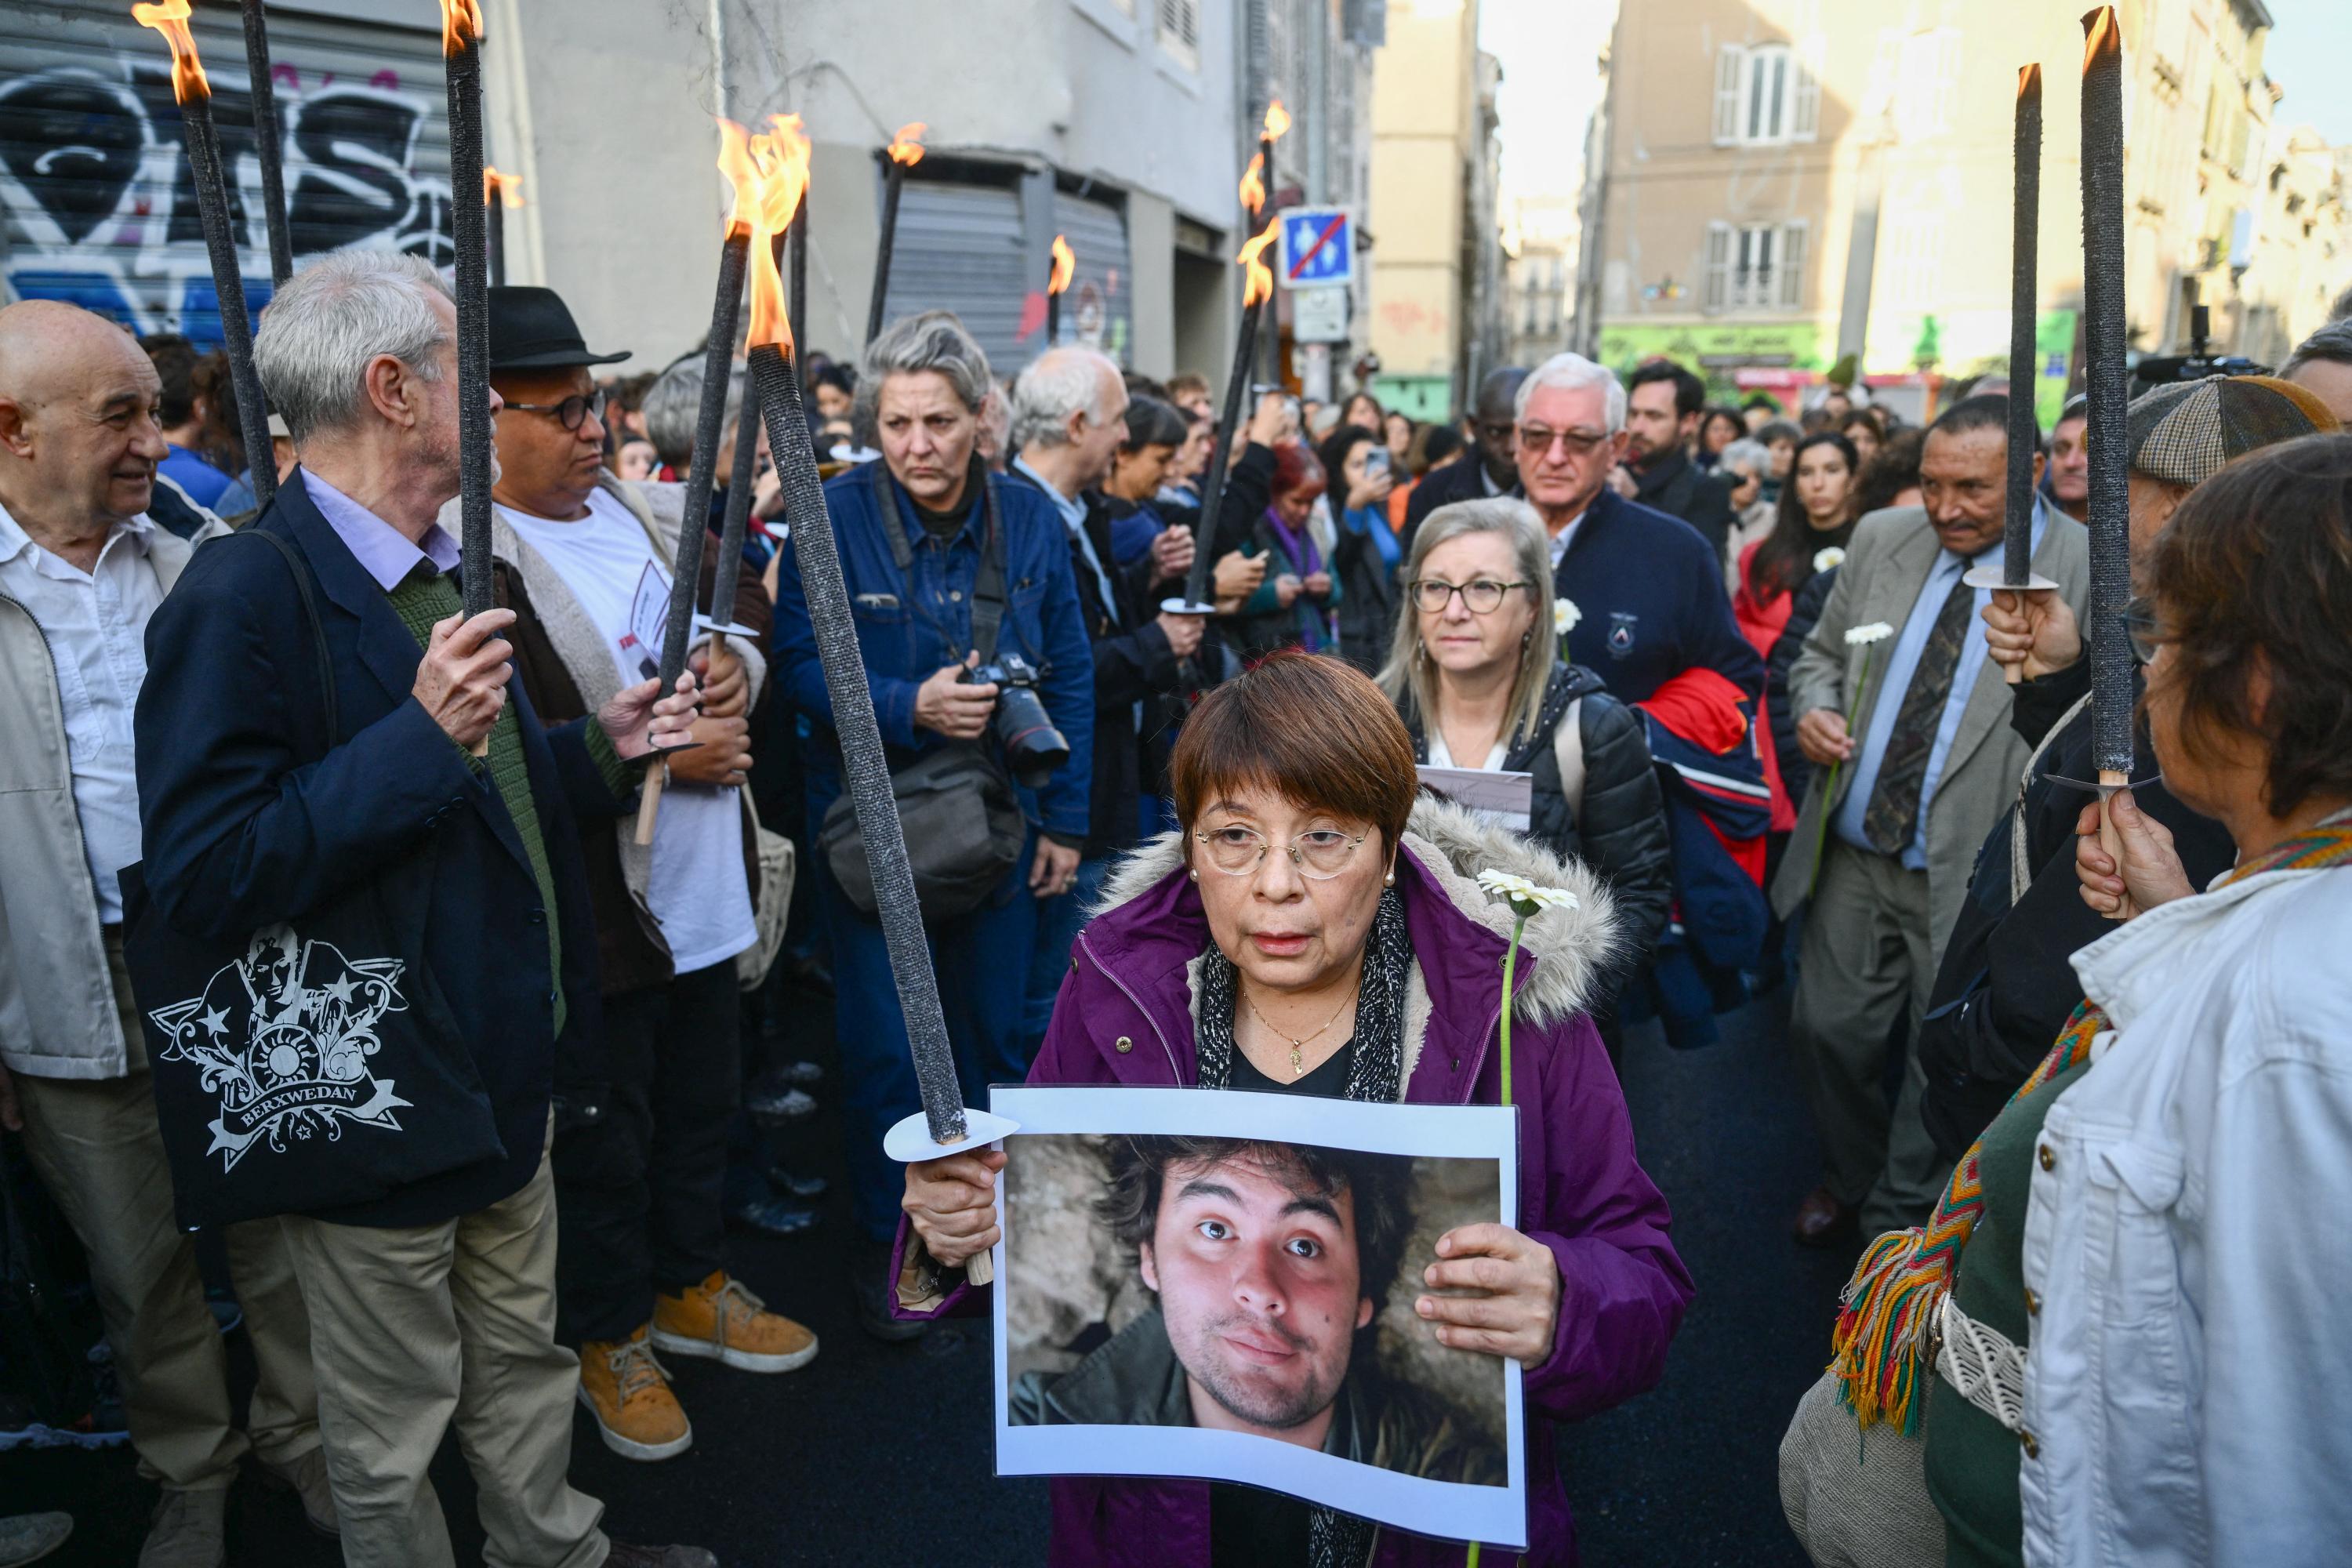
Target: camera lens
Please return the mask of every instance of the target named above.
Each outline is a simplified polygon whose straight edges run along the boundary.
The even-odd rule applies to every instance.
[[[1002,688],[991,723],[1015,778],[1024,787],[1041,788],[1071,754],[1066,740],[1053,724],[1034,691],[1019,685]]]

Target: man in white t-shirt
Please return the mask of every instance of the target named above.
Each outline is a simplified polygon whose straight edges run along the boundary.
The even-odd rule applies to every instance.
[[[766,670],[760,652],[771,610],[756,574],[715,559],[715,542],[705,551],[700,600],[723,571],[734,619],[756,635],[731,638],[714,677],[706,647],[692,656],[708,694],[693,749],[674,756],[651,847],[637,847],[634,819],[583,825],[583,845],[597,928],[604,1027],[594,1059],[560,1066],[553,1165],[559,1201],[559,1318],[562,1333],[580,1345],[581,1394],[612,1450],[643,1461],[667,1458],[689,1447],[693,1433],[653,1352],[707,1357],[747,1371],[789,1372],[814,1358],[817,1341],[803,1326],[767,1310],[722,1266],[725,1132],[740,1088],[737,955],[755,942],[756,823],[741,785],[751,763],[745,715]],[[679,486],[624,484],[604,470],[602,402],[587,368],[626,356],[589,354],[562,301],[550,289],[515,287],[490,290],[490,378],[501,395],[493,537],[499,603],[515,610],[515,664],[534,707],[550,723],[586,710],[658,667],[683,501]]]

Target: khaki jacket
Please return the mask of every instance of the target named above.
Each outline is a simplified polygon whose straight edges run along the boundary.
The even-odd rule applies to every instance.
[[[9,738],[0,748],[0,1059],[13,1074],[70,1079],[117,1079],[144,1062],[144,1051],[131,1049],[121,1028],[76,803],[56,664],[46,636],[23,605],[0,593],[0,733]],[[196,544],[228,531],[215,521],[188,542],[155,527],[144,556],[165,595],[174,587]]]
[[[1900,508],[1870,514],[1858,524],[1825,606],[1790,673],[1789,701],[1792,717],[1822,708],[1846,712],[1864,650],[1845,643],[1848,629],[1879,621],[1901,629],[1925,585],[1941,548],[1921,508]],[[1927,843],[1931,942],[1940,954],[1961,909],[1976,855],[1994,824],[2012,801],[2029,747],[2009,723],[2012,697],[1999,664],[1988,658],[1980,667],[1927,811]],[[1771,891],[1774,910],[1784,918],[1804,902],[1811,884],[1822,813],[1838,809],[1856,771],[1851,765],[1838,770],[1836,796],[1823,800],[1828,769],[1818,769]],[[2087,530],[2053,509],[2032,563],[2035,571],[2055,581],[2081,623],[2088,624]],[[1892,639],[1872,649],[1871,705],[1889,699],[1880,681]],[[1870,722],[1865,712],[1853,724],[1858,735]]]

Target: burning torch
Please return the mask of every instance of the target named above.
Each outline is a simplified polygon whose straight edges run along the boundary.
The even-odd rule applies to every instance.
[[[2033,463],[2040,436],[2032,392],[2039,377],[2036,344],[2039,180],[2041,153],[2042,87],[2039,64],[2020,68],[2015,111],[2011,319],[2009,370],[2007,478],[2002,563],[1972,568],[1962,579],[1968,585],[2010,595],[2053,591],[2060,585],[2032,570]],[[2023,675],[2021,661],[2005,666],[2006,680],[2017,685]]]
[[[493,438],[488,396],[486,213],[482,204],[457,199],[451,203],[454,237],[460,459],[461,578],[464,614],[469,618],[492,608],[491,488]],[[466,193],[484,189],[481,49],[483,22],[478,0],[442,0],[452,192]]]
[[[1256,340],[1262,304],[1274,293],[1274,275],[1260,255],[1276,238],[1279,222],[1270,219],[1263,230],[1244,246],[1235,259],[1245,271],[1244,297],[1231,373],[1226,384],[1224,405],[1213,442],[1208,470],[1204,478],[1200,525],[1183,600],[1163,600],[1161,611],[1173,614],[1213,615],[1209,581],[1233,437],[1238,424]]]
[[[507,280],[504,210],[521,207],[524,204],[520,189],[520,176],[502,173],[485,165],[483,199],[487,226],[488,281],[491,286],[505,287]]]
[[[1270,99],[1263,118],[1259,153],[1264,182],[1261,204],[1269,204],[1277,199],[1280,192],[1275,156],[1276,144],[1291,127],[1291,117],[1279,98]],[[1280,369],[1279,327],[1277,321],[1275,331],[1267,335],[1266,354],[1268,363],[1265,378],[1268,383],[1280,383],[1283,379]],[[1253,224],[1262,215],[1258,209],[1253,209]]]
[[[887,150],[888,163],[877,250],[869,299],[869,307],[865,342],[869,346],[882,329],[895,240],[895,232],[905,172],[921,161],[926,152],[920,142],[926,131],[925,122],[916,121],[902,126]]]
[[[254,362],[252,332],[223,174],[217,133],[212,115],[209,85],[188,26],[189,0],[162,0],[131,6],[134,20],[163,34],[172,52],[173,89],[182,118],[184,138],[215,290],[249,472],[248,481],[257,503],[267,508],[274,497],[277,478],[265,401]]]
[[[964,1107],[877,719],[793,367],[794,343],[770,237],[783,231],[804,190],[807,170],[805,142],[795,157],[788,142],[779,149],[754,149],[761,183],[752,218],[758,241],[751,247],[748,357],[792,525],[789,545],[795,552],[839,742],[845,784],[858,822],[924,1108],[889,1130],[885,1152],[901,1162],[938,1158],[996,1140],[1015,1128],[1007,1119]],[[982,1253],[966,1265],[970,1282],[986,1285],[992,1278],[992,1259]]]
[[[749,212],[756,177],[752,139],[741,125],[721,119],[719,168],[731,184],[732,205],[722,243],[711,322],[706,346],[701,389],[659,664],[660,689],[673,690],[685,666],[695,631],[695,612],[718,450],[722,435],[732,368],[733,346],[752,235]],[[652,844],[667,771],[649,769],[641,793],[635,842]],[[800,138],[798,116],[779,116],[775,136]],[[736,578],[719,563],[720,589],[731,590]]]
[[[1057,234],[1053,241],[1046,292],[1046,345],[1049,349],[1058,344],[1061,300],[1074,276],[1076,262],[1074,253],[1064,235]]]

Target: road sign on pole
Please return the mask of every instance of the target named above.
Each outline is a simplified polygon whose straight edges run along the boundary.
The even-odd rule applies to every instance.
[[[1352,222],[1345,208],[1291,208],[1281,212],[1281,264],[1276,272],[1283,287],[1297,288],[1353,282],[1355,248]]]

